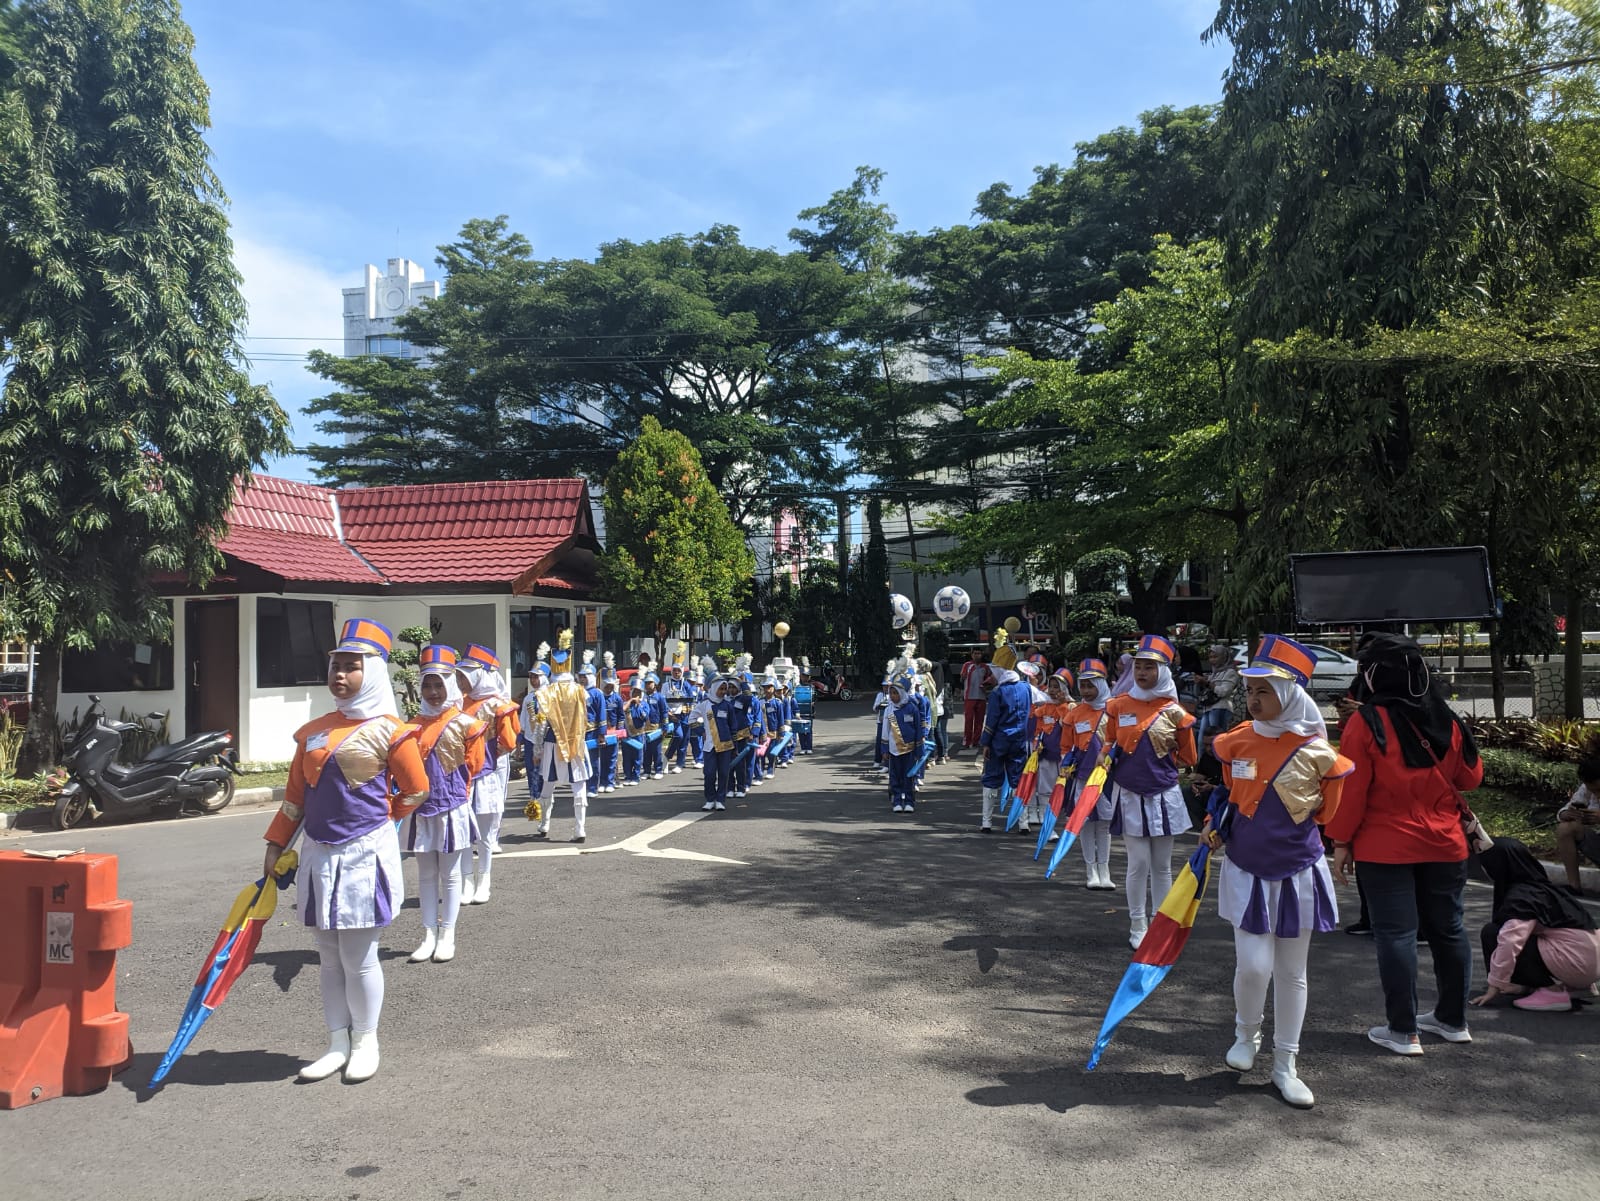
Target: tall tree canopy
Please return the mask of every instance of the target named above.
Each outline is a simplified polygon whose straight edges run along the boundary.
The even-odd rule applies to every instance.
[[[153,575],[176,572],[203,583],[220,560],[214,547],[239,478],[273,452],[287,450],[287,419],[266,390],[249,383],[238,344],[246,314],[232,257],[222,189],[208,162],[206,90],[192,58],[192,37],[172,0],[27,0],[17,11],[15,60],[0,84],[0,365],[6,377],[0,404],[0,543],[5,569],[3,620],[8,634],[39,643],[38,693],[29,745],[36,759],[52,721],[62,648],[166,634],[167,608],[150,588]]]

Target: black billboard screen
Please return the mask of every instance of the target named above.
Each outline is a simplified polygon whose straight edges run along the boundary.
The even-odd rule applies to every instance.
[[[1482,546],[1290,555],[1290,567],[1296,619],[1301,624],[1357,625],[1399,621],[1430,622],[1493,620],[1498,614],[1486,552]]]

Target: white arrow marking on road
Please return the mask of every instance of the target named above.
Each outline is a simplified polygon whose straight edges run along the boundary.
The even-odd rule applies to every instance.
[[[505,852],[495,855],[496,859],[566,856],[623,850],[636,856],[718,863],[746,866],[747,862],[704,853],[673,848],[656,848],[651,844],[691,825],[711,814],[700,812],[680,814],[676,817],[659,822],[619,842],[599,847],[592,848],[569,845]]]

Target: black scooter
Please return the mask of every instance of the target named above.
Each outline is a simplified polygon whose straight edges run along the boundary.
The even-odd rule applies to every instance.
[[[91,706],[63,754],[63,764],[69,774],[58,795],[53,815],[55,828],[65,830],[78,825],[93,807],[98,813],[132,816],[176,806],[206,814],[218,812],[232,802],[239,769],[231,732],[209,731],[155,748],[137,764],[125,765],[114,761],[125,735],[139,728],[136,724],[108,721],[98,696],[90,695]]]
[[[831,664],[824,663],[821,673],[811,680],[815,698],[819,700],[838,700],[844,702],[853,701],[855,694],[846,683],[844,674],[834,669]]]

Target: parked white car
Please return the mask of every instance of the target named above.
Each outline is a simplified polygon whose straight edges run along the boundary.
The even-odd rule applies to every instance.
[[[1343,695],[1353,683],[1358,669],[1357,659],[1323,644],[1302,642],[1318,658],[1309,689],[1316,699],[1332,699]],[[1241,643],[1233,646],[1236,665],[1242,668],[1248,664],[1248,647]]]

